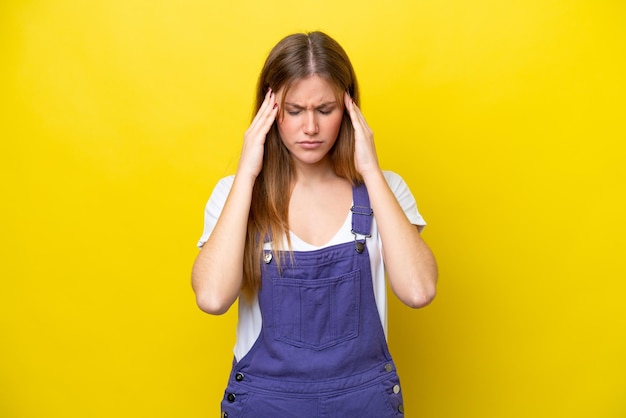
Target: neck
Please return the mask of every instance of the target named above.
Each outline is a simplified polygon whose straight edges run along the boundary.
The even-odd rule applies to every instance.
[[[329,158],[325,158],[325,159],[315,164],[304,164],[296,162],[293,163],[294,173],[294,181],[301,184],[311,184],[322,183],[338,178],[333,168]]]

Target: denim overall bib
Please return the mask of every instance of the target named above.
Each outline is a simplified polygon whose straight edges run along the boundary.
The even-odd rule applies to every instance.
[[[249,352],[238,362],[234,363],[221,406],[223,418],[253,417],[258,418],[292,417],[313,418],[382,418],[403,416],[402,396],[398,376],[389,352],[374,297],[370,262],[365,240],[370,234],[372,213],[366,188],[362,185],[353,188],[352,229],[356,240],[312,251],[287,253],[281,260],[280,272],[275,263],[276,255],[266,251],[261,262],[262,285],[258,295],[262,319],[261,333]]]

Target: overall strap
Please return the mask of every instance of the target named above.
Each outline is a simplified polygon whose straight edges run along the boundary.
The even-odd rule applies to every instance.
[[[366,188],[364,184],[353,186],[353,199],[354,203],[351,209],[352,213],[352,233],[355,237],[355,250],[359,253],[363,252],[365,245],[365,239],[371,237],[371,227],[373,216],[373,211],[370,205],[369,196]]]

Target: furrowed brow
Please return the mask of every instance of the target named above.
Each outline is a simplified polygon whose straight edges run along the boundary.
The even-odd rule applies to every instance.
[[[289,102],[285,102],[285,105],[295,109],[302,110],[306,109],[307,108],[298,104]],[[328,102],[325,102],[315,107],[318,109],[328,107],[335,105],[336,105],[336,101],[332,101]]]

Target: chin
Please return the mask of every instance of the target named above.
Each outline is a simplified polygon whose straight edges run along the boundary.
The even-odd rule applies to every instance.
[[[292,158],[298,163],[309,165],[316,165],[322,162],[327,156],[327,152],[322,155],[315,153],[315,155],[311,155],[314,153],[308,153],[304,155],[300,154],[298,155],[292,154]]]

